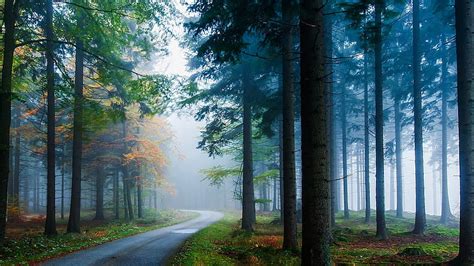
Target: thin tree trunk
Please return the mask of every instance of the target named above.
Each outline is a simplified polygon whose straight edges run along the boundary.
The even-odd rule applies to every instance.
[[[292,0],[282,1],[282,28],[283,32],[282,39],[282,67],[283,93],[282,97],[283,107],[283,158],[284,210],[284,222],[283,249],[288,250],[296,250],[298,246],[297,242],[296,213],[296,184],[295,161],[295,144],[294,121],[294,90],[293,81],[292,50],[293,43],[292,38]]]
[[[395,125],[395,140],[396,144],[395,149],[396,149],[395,153],[396,159],[397,191],[397,217],[402,219],[404,210],[403,209],[403,184],[402,161],[402,156],[401,131],[402,131],[401,124],[400,99],[397,94],[394,99]]]
[[[67,228],[67,232],[72,233],[80,233],[80,223],[81,201],[81,183],[82,173],[81,169],[82,163],[82,145],[83,123],[83,85],[84,60],[83,43],[79,36],[76,39],[75,81],[74,96],[74,107],[73,130],[72,164],[71,195],[70,207],[68,224]],[[81,16],[77,15],[77,28],[82,29],[82,23]]]
[[[361,160],[361,153],[359,148],[357,144],[356,163],[356,172],[357,170],[356,177],[356,183],[357,195],[356,193],[357,198],[356,202],[357,202],[356,210],[359,211],[361,207],[361,202],[360,183],[360,174],[361,166],[360,168]]]
[[[420,4],[419,0],[413,0],[413,80],[414,116],[414,122],[415,166],[416,196],[416,202],[415,225],[413,231],[414,234],[423,234],[426,226],[425,202],[424,175],[423,145],[422,126],[422,101],[421,74],[420,35],[420,10],[419,12]]]
[[[120,205],[119,196],[119,172],[117,168],[115,168],[114,171],[113,187],[113,191],[114,207],[115,219],[120,219],[120,212],[119,210],[120,208],[119,203]]]
[[[375,5],[375,47],[374,51],[375,55],[375,110],[376,152],[376,221],[377,227],[376,232],[376,236],[381,239],[386,239],[387,237],[385,218],[385,203],[384,180],[384,147],[383,128],[384,124],[383,105],[383,89],[382,56],[382,12],[384,8],[384,0],[376,0]]]
[[[14,202],[15,206],[19,208],[20,206],[19,196],[20,194],[20,153],[21,141],[21,137],[19,129],[20,125],[20,117],[21,113],[20,108],[18,105],[15,111],[16,115],[16,116],[14,124],[15,129],[15,144],[14,161],[13,182],[14,180],[13,190]]]
[[[143,218],[143,200],[142,189],[142,185],[140,180],[138,180],[137,183],[136,188],[137,186],[137,214],[138,218]]]
[[[347,130],[346,105],[346,91],[344,86],[342,86],[342,90],[341,95],[342,98],[341,103],[341,119],[342,141],[342,148],[343,180],[343,185],[344,205],[344,218],[349,220],[349,210],[348,187],[348,180],[347,157]]]
[[[394,163],[392,162],[390,162],[390,210],[395,210],[395,170]]]
[[[474,83],[473,79],[474,73],[473,69],[474,63],[474,24],[473,26],[474,18],[473,12],[474,4],[472,0],[455,0],[456,30],[456,45],[457,57],[458,109],[459,131],[459,153],[460,175],[460,217],[459,252],[456,263],[466,265],[472,265],[474,262],[474,184],[473,180],[474,154],[474,149],[472,137],[474,133]]]
[[[46,57],[47,65],[46,70],[47,82],[46,86],[47,94],[47,167],[47,209],[45,227],[45,235],[53,235],[57,234],[56,228],[55,205],[56,198],[55,179],[56,166],[55,163],[56,156],[55,155],[55,106],[54,69],[54,60],[53,27],[52,23],[53,15],[53,0],[47,0],[46,3],[45,30],[47,40],[46,45]]]
[[[303,221],[301,261],[302,265],[331,265],[329,241],[330,235],[330,198],[328,169],[329,163],[327,156],[328,151],[327,130],[327,121],[324,78],[325,72],[324,68],[325,60],[324,52],[323,1],[319,0],[303,0],[301,4],[300,27],[301,60],[300,64],[301,90],[301,139],[302,161],[302,201]]]
[[[370,222],[371,209],[370,198],[371,198],[370,193],[370,160],[369,155],[370,157],[369,128],[369,112],[368,89],[369,88],[368,81],[368,56],[367,47],[364,50],[364,127],[365,125],[364,132],[364,174],[365,196],[365,224]]]
[[[127,216],[128,220],[132,220],[134,219],[134,215],[132,202],[131,195],[131,186],[130,175],[128,169],[128,167],[125,162],[123,156],[122,157],[122,169],[124,188],[124,199],[126,203],[126,208],[125,208],[128,212]],[[123,154],[129,153],[128,152],[128,145],[126,140],[127,134],[127,123],[125,118],[122,123],[122,128],[123,150]],[[125,109],[121,111],[125,112]]]
[[[254,196],[253,173],[252,144],[252,110],[250,101],[251,101],[251,83],[249,70],[245,69],[244,70],[242,86],[243,92],[243,178],[242,185],[243,183],[242,200],[242,228],[246,231],[254,231],[253,227],[255,222],[255,200]]]
[[[449,196],[448,183],[448,163],[447,156],[448,152],[447,150],[448,142],[447,138],[448,130],[447,121],[448,123],[448,113],[447,106],[448,98],[447,89],[445,81],[447,77],[447,58],[443,56],[442,63],[442,69],[441,80],[442,84],[441,88],[442,100],[442,116],[441,120],[442,130],[442,136],[441,173],[442,195],[441,202],[442,200],[441,209],[441,223],[445,224],[449,223],[452,216],[450,208]],[[445,55],[444,43],[441,43],[441,54]],[[445,42],[445,38],[442,34],[442,42]]]
[[[104,183],[103,170],[101,165],[98,165],[96,169],[96,197],[95,206],[96,212],[94,220],[103,220],[105,219],[104,214]]]
[[[15,48],[15,25],[18,13],[19,6],[21,1],[17,0],[5,0],[3,11],[3,21],[5,30],[3,36],[3,58],[2,75],[0,93],[0,245],[2,245],[5,236],[5,232],[7,209],[7,196],[8,180],[10,169],[9,156],[10,158],[10,136],[11,114],[11,99],[13,56]]]
[[[64,208],[65,190],[65,149],[64,134],[62,137],[62,145],[61,164],[61,219],[64,219]]]

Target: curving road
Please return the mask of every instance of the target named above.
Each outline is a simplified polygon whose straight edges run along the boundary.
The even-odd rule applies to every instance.
[[[53,259],[42,264],[43,265],[59,265],[63,266],[72,265],[163,265],[169,257],[174,254],[187,238],[196,232],[219,220],[223,217],[222,213],[210,211],[192,211],[199,213],[199,217],[186,222],[121,239],[110,242],[88,249],[80,251],[58,258]]]

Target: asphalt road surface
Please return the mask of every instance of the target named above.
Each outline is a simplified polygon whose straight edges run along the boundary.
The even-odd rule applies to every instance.
[[[192,211],[200,213],[199,217],[186,222],[121,239],[110,242],[88,249],[80,251],[47,261],[42,265],[59,265],[57,266],[78,265],[161,265],[165,264],[168,258],[176,252],[188,237],[222,218],[223,214],[211,211]]]

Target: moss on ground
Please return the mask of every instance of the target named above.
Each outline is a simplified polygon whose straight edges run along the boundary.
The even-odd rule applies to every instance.
[[[458,230],[456,226],[449,227],[439,224],[438,217],[428,217],[428,224],[425,236],[419,236],[411,234],[414,218],[412,214],[406,214],[406,218],[396,218],[394,212],[388,212],[386,217],[389,234],[389,240],[379,240],[375,238],[375,217],[371,217],[371,223],[367,224],[364,221],[364,211],[359,212],[351,212],[350,220],[345,220],[341,214],[337,214],[337,225],[333,231],[333,243],[331,250],[333,261],[338,264],[398,264],[437,263],[448,261],[456,256],[458,247]],[[267,214],[258,216],[254,234],[246,233],[239,228],[240,218],[238,214],[227,213],[224,219],[199,232],[186,242],[181,251],[169,263],[173,265],[300,265],[298,254],[282,251],[282,228],[278,222],[278,214]],[[301,234],[299,234],[299,243],[301,243]]]

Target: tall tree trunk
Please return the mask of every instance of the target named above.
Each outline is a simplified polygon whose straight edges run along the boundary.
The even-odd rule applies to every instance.
[[[301,5],[300,26],[301,60],[300,64],[301,88],[301,139],[302,161],[302,209],[303,213],[302,250],[301,257],[303,265],[331,265],[329,241],[330,235],[330,220],[329,179],[328,172],[329,162],[327,156],[328,149],[327,134],[327,121],[324,79],[325,72],[324,68],[325,60],[324,52],[323,1],[319,0],[302,0]]]
[[[56,199],[55,176],[56,169],[55,160],[56,159],[55,152],[55,110],[54,65],[54,60],[53,27],[52,23],[53,15],[53,0],[47,0],[46,3],[45,30],[47,40],[46,45],[46,57],[47,65],[46,70],[47,82],[46,86],[47,94],[47,168],[47,209],[45,227],[45,235],[53,235],[57,234],[56,227],[56,218],[55,203]]]
[[[15,129],[15,144],[14,161],[13,182],[14,180],[13,191],[14,199],[14,203],[16,207],[20,207],[19,194],[20,196],[20,161],[21,135],[19,129],[20,125],[20,121],[21,111],[19,106],[18,105],[14,113],[16,113],[14,125]]]
[[[113,191],[114,209],[115,219],[119,219],[120,217],[120,213],[119,208],[120,210],[119,193],[119,172],[117,168],[114,169],[113,184]]]
[[[452,217],[449,200],[448,181],[448,163],[447,156],[448,152],[447,150],[448,142],[447,138],[448,130],[447,121],[448,123],[448,113],[447,106],[448,98],[447,87],[445,81],[447,77],[447,57],[446,59],[445,54],[444,44],[442,43],[441,46],[441,52],[444,56],[442,60],[442,69],[441,80],[442,84],[441,88],[442,98],[442,116],[441,120],[442,130],[442,136],[441,173],[442,195],[441,202],[442,200],[441,209],[441,223],[447,224]],[[442,34],[442,41],[445,42],[445,38]]]
[[[342,141],[342,153],[343,175],[343,185],[344,205],[344,218],[349,220],[349,210],[348,187],[348,181],[347,158],[347,129],[346,106],[346,90],[344,86],[342,86],[342,90],[341,95],[342,98],[341,103],[341,119]]]
[[[296,250],[298,246],[297,244],[296,207],[296,184],[295,161],[295,144],[294,121],[294,90],[293,81],[292,50],[293,43],[292,36],[292,0],[282,1],[282,28],[283,32],[282,37],[282,66],[283,93],[282,97],[283,109],[283,153],[284,203],[284,222],[283,249],[288,250]]]
[[[254,231],[253,227],[255,222],[255,200],[254,195],[253,172],[252,145],[252,110],[250,100],[251,102],[251,89],[252,83],[250,79],[250,74],[248,69],[244,69],[243,79],[242,84],[243,88],[243,174],[242,209],[242,229],[249,231]]]
[[[396,176],[397,190],[397,217],[402,218],[404,210],[403,209],[403,184],[402,161],[402,156],[401,131],[402,131],[401,124],[400,99],[398,95],[394,97],[395,127],[395,140],[396,144],[395,149],[396,149],[395,153],[396,159],[396,172],[397,178]]]
[[[129,221],[134,219],[134,214],[132,201],[131,194],[131,183],[130,176],[127,164],[122,155],[122,163],[121,161],[122,167],[123,180],[124,192],[124,199],[126,204],[126,208],[125,209],[127,212],[126,219],[127,217]],[[127,154],[128,152],[128,145],[126,140],[127,136],[127,122],[125,117],[122,123],[122,128],[123,150],[123,154]],[[125,108],[121,111],[125,113]]]
[[[370,160],[369,155],[370,157],[369,128],[369,108],[368,91],[369,87],[368,78],[368,52],[366,47],[364,50],[364,127],[364,174],[365,196],[365,222],[368,223],[370,222],[371,211],[371,207],[370,200],[371,199],[370,192]]]
[[[2,244],[5,236],[6,217],[7,207],[7,197],[8,179],[10,171],[10,136],[11,114],[11,97],[12,79],[13,57],[15,46],[15,25],[21,0],[5,0],[3,11],[4,34],[3,35],[3,56],[2,75],[0,93],[0,245]]]
[[[357,201],[356,199],[357,205],[356,210],[359,211],[361,207],[361,202],[360,183],[360,176],[361,166],[360,168],[361,160],[361,153],[359,148],[357,144],[356,163],[356,172],[357,170],[356,177],[356,189]]]
[[[99,166],[96,166],[96,199],[95,206],[96,212],[94,220],[103,220],[105,219],[104,214],[104,181],[103,170],[101,165],[97,165]]]
[[[381,239],[386,239],[387,237],[385,218],[385,203],[384,180],[384,145],[383,128],[384,124],[383,97],[382,49],[382,12],[384,8],[384,0],[376,0],[375,5],[375,47],[374,51],[375,57],[375,109],[376,153],[376,221],[377,227],[376,232],[376,236]]]
[[[65,191],[65,148],[64,135],[62,135],[62,145],[61,164],[61,215],[61,219],[64,219],[64,209]]]
[[[474,73],[473,69],[474,65],[474,16],[473,12],[474,6],[474,2],[470,0],[455,0],[456,32],[457,69],[458,95],[459,137],[460,190],[460,217],[459,252],[457,259],[458,264],[472,265],[474,262],[474,184],[473,180],[474,154],[474,145],[473,141],[474,127],[474,83],[473,79]]]
[[[333,38],[332,29],[333,27],[332,16],[324,16],[324,20],[323,22],[325,29],[324,41],[325,55],[327,59],[326,70],[326,77],[325,86],[328,104],[328,139],[330,144],[329,153],[329,158],[330,162],[329,167],[329,175],[331,180],[330,185],[330,197],[331,195],[330,208],[331,213],[330,220],[331,226],[336,226],[336,221],[335,217],[338,209],[337,202],[337,173],[336,158],[335,160],[337,146],[336,141],[335,123],[334,123],[336,115],[335,108],[335,102],[333,92],[333,82],[332,77],[333,67],[332,63],[333,53]],[[329,13],[333,11],[332,1],[329,0],[323,12]]]
[[[284,222],[284,191],[283,186],[284,188],[283,171],[283,118],[280,119],[279,142],[279,187],[280,207],[280,221],[282,225]]]
[[[67,232],[72,233],[80,233],[80,223],[81,201],[81,181],[82,173],[81,169],[82,163],[82,145],[83,123],[83,86],[84,58],[83,43],[80,37],[76,37],[76,41],[75,70],[74,103],[73,134],[72,161],[71,197]],[[77,15],[77,28],[82,29],[82,21],[79,15]]]
[[[426,226],[425,202],[424,187],[424,172],[423,147],[422,124],[422,105],[421,70],[420,63],[421,65],[420,42],[420,4],[419,0],[413,0],[413,87],[414,109],[414,122],[415,166],[416,194],[416,202],[415,225],[413,231],[414,234],[423,234]]]
[[[141,180],[138,180],[136,185],[137,189],[137,214],[138,218],[143,218],[143,202],[142,187]]]
[[[432,167],[432,173],[433,183],[432,181],[433,187],[433,194],[432,192],[433,198],[433,214],[436,215],[437,215],[438,211],[437,209],[438,203],[437,196],[437,185],[436,166],[433,162]]]

